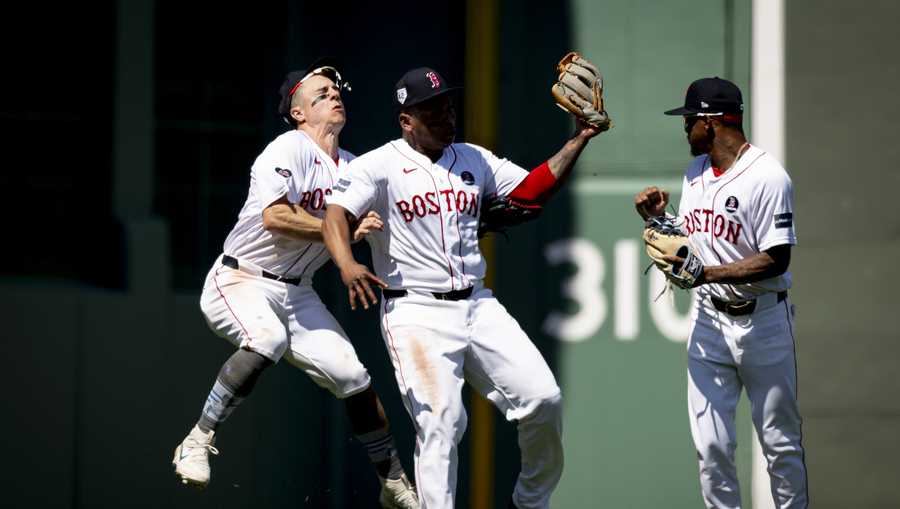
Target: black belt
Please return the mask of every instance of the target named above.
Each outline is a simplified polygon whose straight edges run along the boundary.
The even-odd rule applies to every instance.
[[[262,270],[262,277],[298,286],[301,281],[301,277],[289,278],[279,276],[264,270]],[[222,265],[229,267],[236,270],[239,270],[239,264],[237,259],[228,255],[222,255]]]
[[[733,316],[742,316],[751,314],[755,311],[757,304],[757,300],[755,299],[733,303],[729,302],[713,297],[710,298],[713,305],[718,311],[726,313]],[[784,301],[788,295],[787,291],[782,291],[777,293],[777,303]]]
[[[446,292],[429,292],[435,299],[442,300],[457,301],[466,299],[470,297],[473,291],[473,287],[468,287],[468,288]],[[382,293],[385,299],[389,299],[403,297],[407,295],[409,291],[402,289],[383,289]]]

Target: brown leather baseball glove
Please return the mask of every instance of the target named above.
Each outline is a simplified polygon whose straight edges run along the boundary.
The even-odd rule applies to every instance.
[[[604,108],[603,93],[603,78],[596,66],[577,52],[570,52],[556,65],[559,75],[557,81],[551,88],[551,92],[558,106],[574,115],[585,122],[604,131],[612,127],[612,123]]]
[[[652,259],[655,266],[661,271],[672,284],[684,289],[692,288],[701,283],[704,267],[700,259],[696,256],[687,236],[683,233],[678,225],[669,217],[660,216],[648,218],[642,235],[648,256]],[[677,256],[683,260],[677,263],[666,259],[665,256]]]

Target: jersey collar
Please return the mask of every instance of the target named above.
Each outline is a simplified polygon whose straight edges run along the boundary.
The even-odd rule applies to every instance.
[[[318,155],[318,160],[330,166],[336,170],[339,166],[339,161],[342,157],[341,151],[342,149],[338,146],[338,161],[336,161],[320,147],[307,133],[298,129],[294,131],[297,132],[307,139]],[[323,162],[327,160],[327,163]]]
[[[705,164],[704,173],[709,172],[709,182],[716,182],[721,179],[730,177],[742,171],[763,152],[762,150],[749,143],[747,148],[738,161],[727,171],[717,176],[712,168],[712,160],[708,156]]]
[[[423,168],[430,169],[435,165],[439,165],[443,161],[453,152],[451,146],[445,147],[439,160],[433,163],[426,155],[420,153],[411,147],[402,137],[391,142],[402,154],[412,160]]]

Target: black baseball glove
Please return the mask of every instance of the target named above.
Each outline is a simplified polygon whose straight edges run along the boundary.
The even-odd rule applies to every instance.
[[[480,213],[478,233],[479,239],[492,232],[505,234],[505,229],[536,219],[543,209],[540,205],[531,205],[516,201],[508,197],[494,196],[483,201]]]

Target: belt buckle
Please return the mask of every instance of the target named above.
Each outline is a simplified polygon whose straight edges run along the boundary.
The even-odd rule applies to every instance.
[[[460,290],[453,290],[446,292],[431,292],[435,299],[445,301],[456,301],[462,299],[461,295],[467,290],[465,288]]]
[[[740,316],[752,314],[755,310],[757,303],[756,299],[737,302],[728,302],[711,296],[711,300],[714,306],[719,311],[734,316]]]
[[[749,300],[736,303],[729,303],[728,305],[729,309],[742,310],[754,304],[755,304],[755,300]]]
[[[747,315],[752,313],[755,309],[756,305],[756,299],[754,299],[738,303],[730,303],[726,305],[726,309],[728,313],[737,316]]]

